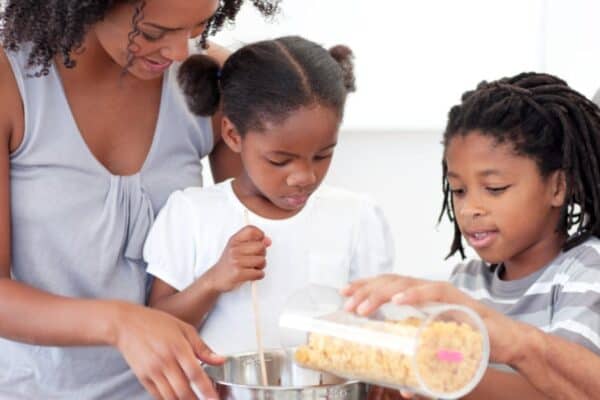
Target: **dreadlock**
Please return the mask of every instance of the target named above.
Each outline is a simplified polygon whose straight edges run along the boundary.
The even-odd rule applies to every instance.
[[[0,11],[0,41],[5,50],[16,51],[22,43],[31,43],[32,45],[28,60],[28,67],[40,67],[35,76],[47,75],[54,56],[61,56],[63,64],[68,68],[75,67],[75,62],[70,55],[80,49],[87,31],[90,26],[103,19],[110,8],[116,4],[126,2],[136,4],[132,21],[132,30],[129,35],[129,47],[130,54],[134,38],[139,35],[138,23],[143,19],[143,11],[146,1],[141,0],[7,0],[3,13]],[[207,48],[207,38],[220,30],[227,23],[233,23],[243,3],[243,0],[220,0],[220,4],[214,16],[208,21],[206,29],[199,39],[199,45],[203,48]],[[274,15],[281,0],[251,0],[254,6],[265,16]]]
[[[563,246],[564,251],[576,246],[592,236],[600,237],[600,109],[588,99],[568,86],[565,81],[549,74],[533,73],[523,73],[513,77],[505,78],[492,82],[481,82],[476,89],[464,93],[459,104],[451,108],[443,139],[444,149],[448,146],[451,139],[457,135],[465,135],[474,130],[491,137],[498,143],[511,143],[516,154],[528,157],[535,161],[542,176],[546,177],[555,170],[564,171],[566,179],[566,197],[557,231],[567,233],[573,231]],[[444,199],[439,221],[446,215],[454,225],[454,236],[448,258],[458,252],[465,257],[460,231],[455,218],[451,193],[447,177],[447,165],[444,157],[442,162]]]

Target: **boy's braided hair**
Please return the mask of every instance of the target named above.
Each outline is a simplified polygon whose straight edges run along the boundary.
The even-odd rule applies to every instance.
[[[584,96],[570,88],[564,81],[552,75],[539,73],[523,73],[516,76],[479,84],[476,89],[463,94],[461,103],[451,108],[443,139],[445,149],[455,135],[465,135],[475,130],[494,139],[499,143],[510,143],[517,154],[534,159],[543,178],[557,170],[563,171],[566,179],[566,197],[557,231],[566,233],[574,229],[573,233],[565,243],[563,249],[567,250],[581,243],[591,236],[600,236],[600,109]],[[452,199],[447,178],[447,163],[443,159],[443,187],[444,199],[439,221],[446,215],[454,224],[454,236],[448,258],[458,252],[464,257],[461,233],[454,217]]]

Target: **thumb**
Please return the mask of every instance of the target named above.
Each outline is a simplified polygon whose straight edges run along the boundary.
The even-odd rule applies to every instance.
[[[221,364],[225,362],[225,357],[217,354],[210,349],[198,335],[197,335],[195,331],[192,337],[186,333],[188,339],[192,346],[195,356],[201,361],[212,365],[216,365]]]

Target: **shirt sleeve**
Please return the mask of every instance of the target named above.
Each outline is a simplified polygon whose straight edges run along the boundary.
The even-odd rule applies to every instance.
[[[356,233],[356,244],[350,267],[350,279],[351,281],[361,278],[392,272],[394,261],[394,246],[391,231],[384,215],[380,207],[369,197],[365,197],[365,201],[361,205],[359,213],[359,220]]]
[[[195,280],[195,274],[196,244],[193,221],[196,220],[191,203],[182,191],[175,191],[169,198],[160,212],[147,237],[144,247],[144,260],[148,263],[147,272],[163,281],[179,291],[183,290]]]
[[[554,289],[554,300],[551,323],[547,331],[579,344],[600,355],[600,263],[596,260],[595,264],[587,264],[576,261],[574,266],[564,273],[557,277],[560,282]]]

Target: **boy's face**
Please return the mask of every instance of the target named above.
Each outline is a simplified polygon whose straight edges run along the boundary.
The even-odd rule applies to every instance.
[[[138,26],[140,33],[134,39],[134,44],[130,47],[129,36],[133,29],[132,20],[136,4],[126,1],[119,2],[111,8],[103,20],[94,25],[92,31],[99,43],[119,67],[125,67],[128,63],[129,49],[133,50],[134,59],[128,70],[133,75],[141,79],[154,79],[161,76],[173,61],[181,61],[188,56],[189,40],[202,34],[206,27],[207,22],[215,12],[219,4],[217,0],[152,0],[146,2]]]
[[[233,150],[240,153],[244,169],[241,176],[236,180],[238,195],[246,196],[252,207],[261,210],[267,217],[282,218],[293,215],[302,209],[310,196],[321,184],[329,168],[337,141],[340,118],[334,110],[318,105],[314,105],[293,111],[282,123],[275,124],[267,122],[264,130],[259,132],[250,130],[242,138],[233,131],[233,138],[226,133],[228,128],[224,127],[224,138]]]
[[[450,140],[446,149],[447,176],[452,195],[454,213],[462,235],[481,258],[490,263],[504,263],[508,273],[514,278],[525,276],[543,266],[554,258],[560,250],[565,236],[556,232],[565,193],[563,174],[555,171],[546,178],[542,177],[534,160],[516,154],[511,143],[498,144],[493,137],[483,135],[476,130],[463,135],[457,135]]]

